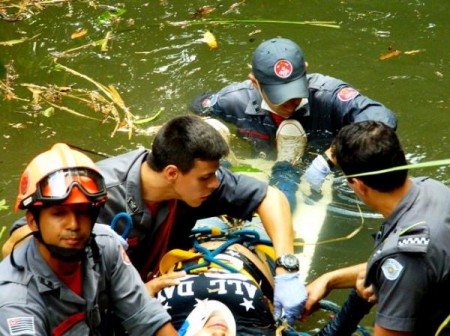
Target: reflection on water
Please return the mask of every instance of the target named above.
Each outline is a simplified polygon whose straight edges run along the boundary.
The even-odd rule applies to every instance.
[[[16,41],[10,44],[0,43],[0,65],[12,64],[17,76],[11,82],[11,93],[18,98],[10,100],[3,84],[7,82],[5,71],[0,71],[1,157],[0,200],[5,199],[10,208],[0,212],[2,231],[20,215],[11,209],[16,194],[18,179],[27,161],[56,142],[63,141],[91,150],[115,155],[140,146],[150,146],[153,135],[135,130],[131,138],[126,130],[111,136],[116,124],[116,119],[98,114],[100,121],[83,118],[55,107],[54,113],[43,114],[51,105],[41,100],[39,108],[33,109],[33,92],[23,83],[46,87],[71,87],[75,89],[100,92],[99,88],[85,78],[55,68],[55,61],[74,70],[107,87],[114,86],[130,113],[142,120],[156,115],[154,120],[137,126],[142,130],[159,125],[171,117],[187,113],[187,103],[201,92],[217,90],[233,81],[242,81],[247,77],[252,52],[261,41],[278,35],[297,41],[304,51],[311,71],[330,75],[351,83],[363,93],[383,103],[398,114],[400,136],[411,163],[448,158],[449,139],[448,134],[450,45],[449,40],[448,2],[443,0],[405,2],[314,0],[303,2],[291,1],[287,6],[279,6],[277,2],[262,0],[256,3],[227,1],[216,2],[214,10],[205,17],[217,20],[250,19],[335,21],[341,29],[304,25],[261,23],[206,24],[175,26],[166,23],[190,20],[200,6],[186,1],[162,1],[144,2],[131,0],[119,5],[127,10],[117,21],[106,23],[99,19],[109,7],[93,6],[94,2],[69,2],[46,6],[40,11],[30,10],[26,19],[11,22],[0,19],[0,42]],[[319,199],[306,190],[298,193],[304,207],[296,222],[299,231],[303,230],[319,240],[344,236],[360,225],[362,213],[365,227],[353,238],[335,243],[317,246],[309,257],[310,267],[305,277],[309,279],[325,271],[364,260],[371,250],[372,244],[370,235],[376,231],[382,220],[356,201],[343,182],[333,182],[329,195]],[[429,175],[450,185],[449,167],[435,167],[410,172],[414,175]],[[83,114],[92,111],[79,101],[69,100],[63,96],[57,104]],[[217,37],[219,47],[211,50],[201,39],[207,29]],[[231,145],[244,160],[247,145],[234,138]],[[71,35],[79,29],[86,29],[88,34],[72,40]],[[107,51],[102,51],[99,43],[110,33]],[[397,55],[381,61],[379,57],[395,50],[401,51]],[[345,294],[335,293],[331,298],[341,302]],[[405,53],[414,50],[421,51],[413,54]]]

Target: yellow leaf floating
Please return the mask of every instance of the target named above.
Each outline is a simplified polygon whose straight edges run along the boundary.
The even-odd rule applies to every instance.
[[[215,36],[209,31],[208,31],[204,33],[203,39],[205,43],[207,43],[210,48],[214,49],[218,48],[218,44]]]
[[[72,32],[71,39],[73,39],[79,38],[87,34],[88,30],[86,29],[78,29],[78,30],[73,33]]]
[[[400,50],[397,50],[393,51],[389,53],[382,55],[379,57],[379,60],[384,60],[394,57],[398,56],[402,53],[401,52]]]

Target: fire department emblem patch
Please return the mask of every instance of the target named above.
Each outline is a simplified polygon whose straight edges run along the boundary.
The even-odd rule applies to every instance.
[[[124,264],[129,265],[131,265],[131,262],[127,253],[123,247],[121,245],[121,253],[122,259],[124,263]]]
[[[339,91],[338,96],[337,94],[339,100],[344,102],[349,101],[356,97],[359,93],[356,89],[349,87],[344,87]]]
[[[287,60],[280,60],[276,62],[274,66],[274,72],[276,75],[277,76],[281,78],[287,78],[291,75],[293,71],[293,67],[291,63]]]

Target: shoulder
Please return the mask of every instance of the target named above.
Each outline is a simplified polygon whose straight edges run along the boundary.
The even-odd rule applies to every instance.
[[[416,178],[412,178],[413,188],[417,188],[418,192],[418,196],[412,200],[414,208],[423,208],[424,213],[430,215],[434,215],[433,218],[439,219],[442,221],[449,220],[450,214],[450,188],[438,181],[427,177],[420,177]]]
[[[101,245],[101,246],[110,250],[114,250],[119,251],[120,247],[123,243],[119,234],[114,231],[109,225],[105,224],[100,224],[96,223],[92,231],[95,236],[96,242]]]
[[[250,80],[239,83],[234,83],[227,86],[221,90],[215,95],[214,94],[211,102],[213,109],[217,114],[217,110],[225,112],[228,114],[239,111],[242,112],[246,110],[248,105],[253,106],[259,106],[262,99],[260,94],[258,90],[256,90]]]
[[[349,86],[351,85],[339,79],[330,76],[317,73],[313,73],[307,75],[308,84],[311,90],[312,89],[324,89],[329,90],[334,89],[341,86]]]
[[[253,85],[250,80],[244,80],[246,81],[232,83],[226,86],[220,90],[217,94],[220,96],[225,96],[229,94],[232,94],[237,93],[241,91],[252,90],[250,91],[255,91],[255,89]]]
[[[103,177],[104,177],[108,193],[108,199],[106,207],[110,207],[113,204],[120,202],[119,208],[125,207],[125,203],[124,199],[126,191],[125,191],[127,183],[139,184],[140,173],[142,164],[145,160],[149,152],[147,149],[138,149],[127,153],[100,161],[97,164]]]
[[[103,160],[96,162],[97,166],[99,167],[102,174],[106,180],[112,175],[116,175],[120,172],[133,165],[137,161],[141,162],[145,158],[148,153],[148,150],[144,148],[138,149],[116,156]]]
[[[450,193],[450,188],[441,182],[436,180],[429,177],[423,176],[425,177],[420,177],[412,178],[413,183],[425,189],[441,190],[445,192],[446,193]]]
[[[26,269],[28,268],[24,263],[24,258],[21,258],[16,252],[14,256],[17,264],[25,266],[25,270],[19,270],[11,265],[10,255],[5,258],[0,264],[0,306],[13,304],[26,305],[28,303],[28,292],[33,291],[38,292],[36,288],[32,286],[33,281],[32,280],[33,276],[31,272]],[[21,245],[15,252],[23,247]]]
[[[102,271],[103,275],[108,279],[112,279],[115,274],[122,274],[120,277],[126,276],[127,269],[135,271],[130,259],[126,251],[127,245],[126,241],[119,236],[115,231],[113,231],[109,225],[101,224],[95,224],[93,232],[95,235],[95,242],[97,246],[101,262],[103,264]],[[93,246],[91,245],[91,256],[94,263],[96,263],[96,254]]]
[[[245,187],[250,187],[253,189],[261,189],[265,191],[268,187],[268,183],[260,180],[254,177],[243,174],[235,173],[225,168],[220,167],[217,174],[220,182],[220,186],[231,186],[234,188],[238,186],[241,187],[241,186]]]

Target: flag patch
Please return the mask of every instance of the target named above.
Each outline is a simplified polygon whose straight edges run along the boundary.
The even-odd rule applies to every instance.
[[[11,318],[7,319],[9,330],[11,336],[26,335],[35,335],[34,317],[13,317],[15,318]]]

